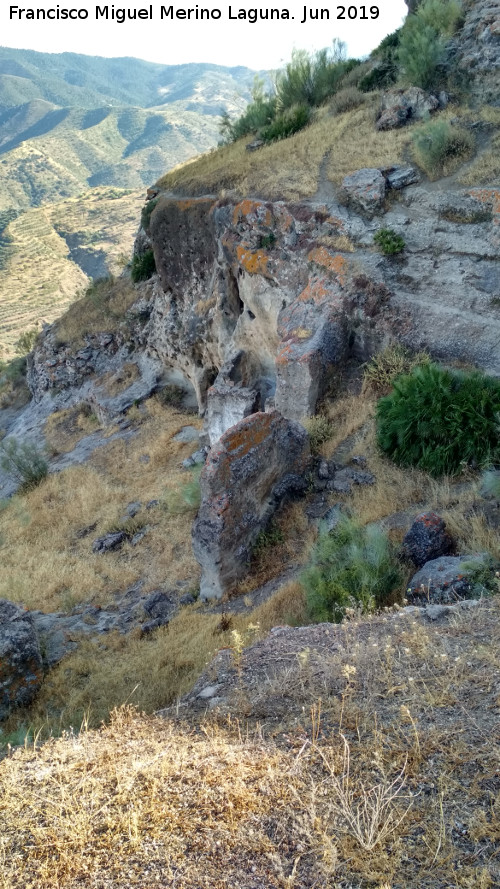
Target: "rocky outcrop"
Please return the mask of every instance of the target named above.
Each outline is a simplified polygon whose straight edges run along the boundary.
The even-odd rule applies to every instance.
[[[202,599],[222,598],[248,570],[252,548],[260,531],[264,529],[277,507],[288,494],[305,488],[303,477],[309,458],[308,438],[304,429],[298,424],[285,419],[277,413],[264,413],[260,412],[242,420],[222,436],[217,446],[210,451],[200,480],[202,497],[200,509],[193,526],[193,551],[202,569],[200,593]]]
[[[393,89],[385,93],[382,97],[380,110],[376,124],[376,129],[380,131],[398,128],[405,125],[410,121],[425,119],[439,108],[440,102],[438,98],[432,94],[426,92],[418,87],[411,87],[407,89]]]
[[[457,556],[444,556],[429,561],[412,577],[407,590],[406,597],[410,605],[447,604],[453,604],[459,600],[473,598],[476,594],[473,576],[475,568],[480,569],[491,561],[486,553],[476,554]]]
[[[8,600],[0,600],[0,720],[4,719],[14,707],[30,705],[42,682],[42,658],[39,643],[32,616],[22,608]]]
[[[415,350],[426,349],[437,359],[468,361],[495,375],[500,374],[499,246],[500,190],[492,188],[435,191],[414,183],[418,176],[413,168],[394,165],[351,176],[348,206],[333,200],[327,204],[293,203],[207,198],[179,200],[159,195],[152,214],[148,236],[154,250],[158,275],[138,288],[138,302],[127,312],[127,330],[87,338],[86,346],[77,349],[57,343],[53,328],[44,334],[31,362],[30,385],[37,401],[55,392],[64,394],[66,408],[70,394],[79,388],[78,400],[87,401],[102,420],[114,416],[167,381],[185,388],[206,418],[207,441],[214,444],[227,429],[252,412],[276,409],[288,419],[300,420],[314,412],[332,377],[332,370],[350,357],[363,362],[393,340]],[[135,361],[140,373],[131,387],[110,400],[99,381],[126,361]],[[405,249],[398,257],[386,257],[374,248],[374,235],[379,227],[390,228],[404,239]]]
[[[488,102],[498,106],[500,99],[500,7],[497,0],[476,0],[465,4],[465,19],[454,49],[459,68],[467,80],[467,86],[473,97],[479,102]]]

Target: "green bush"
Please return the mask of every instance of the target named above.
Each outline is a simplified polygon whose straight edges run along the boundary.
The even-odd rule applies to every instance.
[[[261,130],[260,135],[263,141],[268,143],[286,138],[305,127],[309,123],[311,111],[307,105],[300,105],[295,107],[288,109],[278,116],[266,127]]]
[[[158,202],[159,196],[150,200],[146,203],[142,209],[141,214],[141,226],[147,233],[150,224],[151,216]]]
[[[461,5],[455,0],[424,0],[414,15],[409,15],[401,31],[399,41],[398,56],[399,64],[408,81],[425,89],[435,88],[443,78],[440,72],[445,60],[445,52],[448,40],[455,32],[462,19]]]
[[[434,120],[413,134],[413,148],[416,161],[431,179],[451,173],[457,166],[473,154],[475,146],[474,136],[468,131],[453,125],[444,120]]]
[[[149,279],[153,275],[156,270],[155,259],[153,250],[148,250],[141,255],[134,255],[131,267],[131,278],[134,283]]]
[[[377,231],[374,236],[374,242],[381,250],[384,255],[393,255],[401,253],[405,246],[405,242],[403,238],[391,229],[383,228]]]
[[[223,143],[231,142],[250,134],[258,132],[261,128],[269,125],[276,115],[276,96],[265,92],[265,82],[256,75],[252,90],[252,100],[240,117],[233,122],[226,111],[222,116],[220,128]]]
[[[386,89],[394,84],[397,80],[399,67],[398,56],[399,44],[401,33],[401,28],[385,37],[377,48],[372,54],[377,63],[361,77],[357,85],[360,90],[365,93],[381,89]]]
[[[32,351],[38,337],[39,332],[37,328],[34,328],[22,333],[15,344],[15,351],[17,355],[23,357]]]
[[[312,619],[318,621],[341,621],[347,607],[359,607],[364,611],[369,611],[390,601],[390,597],[403,581],[402,570],[393,552],[386,535],[379,529],[373,526],[363,527],[345,516],[331,534],[321,533],[312,551],[310,562],[301,576],[301,581],[305,589],[309,614]]]
[[[201,501],[200,477],[203,465],[198,465],[193,467],[190,471],[191,478],[179,489],[171,490],[166,493],[164,504],[168,513],[172,515],[177,515],[192,512],[196,512],[199,508]]]
[[[394,381],[392,392],[378,402],[376,416],[378,445],[385,454],[399,464],[418,468],[436,476],[457,474],[465,466],[487,466],[500,457],[500,382],[477,372],[467,373],[443,368],[434,364],[428,364],[416,368],[411,374],[403,376]]]
[[[14,437],[0,443],[0,466],[5,472],[19,482],[21,491],[25,492],[37,486],[48,474],[48,463],[40,451],[35,445],[28,442],[19,443]]]

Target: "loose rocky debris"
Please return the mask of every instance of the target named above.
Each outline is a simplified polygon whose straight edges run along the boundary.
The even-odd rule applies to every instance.
[[[395,632],[402,636],[412,628],[433,623],[450,624],[452,620],[481,605],[476,599],[446,605],[428,604],[424,607],[407,606],[396,611],[336,624],[325,623],[306,627],[276,626],[266,638],[240,651],[236,648],[221,650],[192,688],[175,707],[161,711],[159,715],[171,717],[174,713],[181,718],[198,719],[209,710],[218,715],[241,714],[242,707],[246,718],[255,719],[284,716],[290,708],[290,700],[296,692],[300,698],[299,686],[302,681],[332,695],[346,687],[340,663],[354,658],[353,649],[364,651],[367,661],[373,656],[373,649],[382,650]],[[338,660],[333,671],[333,659]]]

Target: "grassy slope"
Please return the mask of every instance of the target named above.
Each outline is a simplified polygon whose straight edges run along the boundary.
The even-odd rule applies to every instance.
[[[72,245],[76,239],[78,245],[99,255],[104,254],[110,273],[118,273],[124,262],[128,261],[143,199],[143,192],[130,192],[114,188],[99,188],[81,196],[24,212],[8,225],[6,233],[10,241],[3,268],[0,267],[0,348],[7,355],[12,354],[14,344],[23,330],[30,329],[43,321],[49,323],[59,317],[78,292],[88,283],[88,277],[71,258],[68,242]]]

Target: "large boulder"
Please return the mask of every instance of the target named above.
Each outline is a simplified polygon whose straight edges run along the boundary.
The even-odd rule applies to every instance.
[[[403,539],[403,552],[419,569],[428,562],[450,552],[453,547],[453,542],[451,537],[445,529],[445,521],[434,512],[428,512],[417,515],[411,527]]]
[[[473,598],[475,594],[473,575],[474,565],[479,569],[483,566],[488,564],[489,558],[485,553],[457,556],[445,556],[429,561],[414,575],[409,584],[406,595],[409,604],[424,606],[430,604],[452,604],[463,599]]]
[[[367,216],[371,217],[383,209],[386,190],[386,180],[379,169],[364,168],[346,177],[342,183],[342,194],[348,205]]]
[[[418,87],[413,86],[408,89],[394,89],[387,92],[383,95],[378,119],[376,125],[377,130],[383,131],[404,126],[409,120],[422,120],[438,109],[440,104],[438,98],[432,94],[426,92]]]
[[[194,553],[202,569],[200,593],[203,600],[221,598],[247,572],[252,548],[260,531],[265,527],[279,504],[287,494],[305,488],[303,477],[310,455],[308,437],[302,426],[284,418],[278,412],[266,413],[260,412],[244,419],[224,434],[217,446],[210,451],[200,480],[202,497],[201,506],[192,531]]]
[[[13,707],[30,705],[40,687],[42,680],[42,657],[38,640],[31,615],[22,608],[7,600],[0,600],[0,720],[6,718]]]

